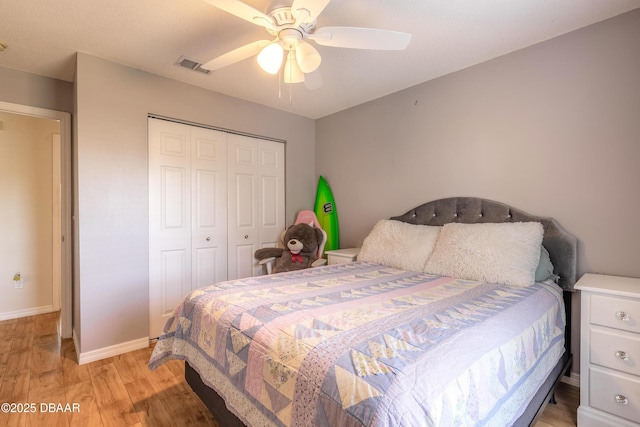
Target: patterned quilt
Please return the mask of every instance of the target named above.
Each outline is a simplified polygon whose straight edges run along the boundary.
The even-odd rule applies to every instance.
[[[356,262],[220,283],[190,292],[175,310],[155,348],[148,366],[152,369],[172,358],[187,360],[208,384],[224,397],[228,407],[248,425],[303,426],[438,426],[511,425],[564,352],[564,313],[559,287],[541,284],[523,288],[477,282],[406,271],[375,264]]]

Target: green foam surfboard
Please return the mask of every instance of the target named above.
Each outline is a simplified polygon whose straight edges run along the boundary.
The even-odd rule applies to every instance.
[[[325,251],[339,249],[339,236],[338,215],[332,191],[330,187],[324,178],[321,175],[319,178],[315,202],[314,210],[320,226],[327,234],[327,241],[325,245]]]

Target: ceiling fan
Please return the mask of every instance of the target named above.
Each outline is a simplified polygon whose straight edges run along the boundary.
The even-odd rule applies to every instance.
[[[207,3],[247,21],[263,27],[275,38],[256,41],[235,49],[201,65],[205,69],[214,71],[256,55],[259,66],[268,73],[276,75],[280,70],[286,53],[284,71],[284,83],[296,83],[305,82],[310,89],[321,86],[321,79],[316,71],[321,62],[321,57],[317,49],[307,41],[311,40],[319,45],[333,47],[382,50],[404,50],[411,40],[411,34],[400,32],[370,28],[348,27],[324,27],[316,28],[317,18],[331,0],[274,0],[266,7],[267,13],[261,12],[239,0],[205,0]],[[305,80],[305,74],[316,77]]]

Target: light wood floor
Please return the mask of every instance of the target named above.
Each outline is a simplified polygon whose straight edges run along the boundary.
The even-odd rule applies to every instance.
[[[21,409],[19,404],[33,404],[34,413],[6,413],[0,410],[0,426],[88,426],[93,427],[106,426],[220,426],[184,380],[184,362],[170,361],[152,372],[148,370],[147,363],[151,354],[151,347],[83,365],[77,365],[77,357],[72,340],[60,340],[57,334],[58,312],[0,322],[0,404],[13,403],[13,409]],[[576,413],[579,397],[577,388],[562,383],[557,394],[558,405],[549,405],[535,427],[551,427],[576,426]],[[69,412],[53,410],[61,408]]]

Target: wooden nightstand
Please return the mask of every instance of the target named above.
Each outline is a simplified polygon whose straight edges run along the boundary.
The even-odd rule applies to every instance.
[[[580,405],[578,409],[578,427],[606,427],[640,426],[640,279],[593,274],[585,274],[577,283],[575,288],[581,291],[581,351],[580,374]]]
[[[347,263],[351,262],[356,261],[357,256],[360,248],[345,248],[347,249],[342,249],[327,251],[325,252],[327,256],[328,260],[328,265],[337,264]]]

